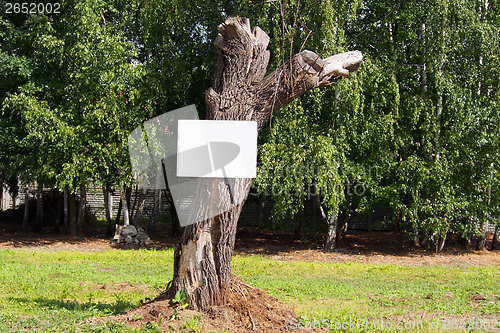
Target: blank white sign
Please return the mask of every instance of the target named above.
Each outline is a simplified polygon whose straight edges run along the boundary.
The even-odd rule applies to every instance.
[[[177,169],[176,176],[181,177],[207,177],[230,178],[256,178],[257,152],[257,122],[251,121],[195,120],[178,120],[177,152]]]

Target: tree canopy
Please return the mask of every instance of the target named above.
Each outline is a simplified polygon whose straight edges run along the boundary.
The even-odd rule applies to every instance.
[[[133,182],[126,140],[131,131],[145,121],[165,112],[194,103],[204,118],[204,93],[213,80],[216,57],[214,43],[218,26],[226,16],[246,16],[269,34],[271,59],[268,71],[273,71],[301,49],[309,49],[321,56],[359,48],[366,59],[358,72],[349,79],[324,89],[311,91],[273,116],[267,124],[259,143],[259,172],[253,188],[274,198],[276,218],[297,214],[312,191],[320,193],[320,202],[330,214],[352,210],[367,214],[381,206],[390,206],[394,212],[393,221],[417,242],[438,246],[443,245],[448,231],[467,237],[485,228],[485,224],[498,225],[500,204],[499,184],[500,20],[496,1],[487,0],[410,2],[345,0],[339,1],[171,1],[78,0],[61,2],[61,14],[6,14],[5,2],[0,5],[0,179],[15,185],[17,177],[26,182],[34,181],[73,192],[89,182],[131,186]]]

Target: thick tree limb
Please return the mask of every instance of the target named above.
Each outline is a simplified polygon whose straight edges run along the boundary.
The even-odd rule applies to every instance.
[[[329,85],[357,70],[362,62],[362,54],[358,51],[342,53],[323,59],[311,51],[305,50],[295,56],[278,69],[266,76],[265,72],[269,61],[269,53],[266,49],[269,41],[268,35],[256,26],[251,30],[249,20],[245,18],[229,18],[218,27],[219,33],[215,41],[215,45],[218,49],[218,58],[213,87],[207,91],[206,98],[208,109],[208,119],[254,120],[258,122],[260,131],[269,116],[307,91],[315,88]]]

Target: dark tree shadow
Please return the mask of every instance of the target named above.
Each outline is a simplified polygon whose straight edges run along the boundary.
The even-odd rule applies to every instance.
[[[10,297],[9,300],[18,303],[27,303],[32,304],[36,303],[36,307],[52,310],[58,310],[65,309],[69,311],[94,311],[102,313],[106,315],[116,315],[122,313],[127,310],[138,307],[138,305],[118,298],[113,305],[106,303],[89,301],[87,302],[79,302],[75,300],[62,300],[43,298],[38,298],[34,299]]]

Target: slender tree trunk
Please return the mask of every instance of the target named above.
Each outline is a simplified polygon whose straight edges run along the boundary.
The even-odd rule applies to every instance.
[[[42,183],[38,183],[37,190],[37,203],[36,224],[36,228],[34,228],[38,231],[42,231],[43,229],[43,220],[44,216],[43,211],[43,185]]]
[[[158,214],[161,215],[162,209],[162,202],[163,198],[162,198],[164,194],[167,191],[163,191],[163,190],[159,192],[158,205]]]
[[[122,192],[121,193],[121,200],[124,218],[124,220],[123,225],[125,226],[130,225],[130,220],[129,213],[128,204],[126,196],[127,195]]]
[[[164,194],[169,204],[171,215],[172,226],[172,230],[171,235],[174,236],[179,232],[180,227],[180,223],[172,196],[169,192],[165,191]],[[161,199],[160,197],[160,201],[161,203]]]
[[[307,237],[306,231],[307,221],[307,204],[305,201],[304,204],[303,208],[301,212],[301,225],[300,240],[302,241],[306,241]]]
[[[77,220],[77,225],[78,233],[81,233],[80,234],[84,231],[86,226],[85,227],[86,199],[86,190],[85,185],[82,185],[80,189],[80,203],[78,211]]]
[[[172,236],[174,236],[179,233],[180,227],[180,223],[179,219],[175,206],[172,206],[171,209],[172,230]]]
[[[465,250],[469,250],[471,246],[471,240],[472,236],[471,233],[467,232],[465,236],[461,238],[463,243],[463,247]]]
[[[478,237],[478,241],[476,249],[478,250],[482,250],[485,248],[486,242],[486,234],[488,227],[488,223],[486,222],[482,222],[481,225],[480,235]]]
[[[55,208],[56,214],[55,220],[54,223],[54,230],[55,234],[60,232],[61,222],[61,209],[60,194],[58,189],[53,189],[53,200],[56,206]]]
[[[107,224],[107,237],[111,237],[114,236],[115,232],[115,227],[112,220],[112,197],[111,193],[107,189],[105,185],[103,188],[104,205],[105,207],[105,213]]]
[[[69,227],[70,235],[72,236],[76,236],[78,232],[77,223],[77,219],[76,194],[71,192],[68,196],[69,210]]]
[[[247,18],[229,18],[217,28],[219,33],[215,41],[218,56],[213,85],[206,93],[207,113],[207,120],[239,120],[256,121],[259,131],[263,128],[270,115],[303,94],[308,90],[329,85],[359,68],[362,60],[361,53],[357,51],[345,53],[322,59],[313,52],[305,50],[295,56],[269,75],[265,76],[269,57],[268,45],[269,37],[258,27],[251,28]],[[232,208],[215,217],[187,226],[174,253],[174,276],[169,290],[171,297],[179,290],[184,289],[190,306],[196,309],[206,309],[209,305],[225,305],[231,282],[231,266],[237,222],[250,189],[251,179],[235,178],[232,196],[228,195],[229,188],[226,182],[216,179],[211,182],[202,182],[196,194],[195,200],[198,211],[192,213],[193,221],[199,221],[196,216],[201,216],[208,205],[232,206]],[[228,203],[230,196],[234,200]]]
[[[436,252],[439,253],[443,251],[444,249],[445,244],[447,237],[448,232],[446,232],[439,240],[437,243],[437,245]]]
[[[122,199],[121,201],[122,194],[120,194],[120,198],[117,214],[115,223],[116,225],[120,225],[121,224],[120,221],[122,212],[123,204]]]
[[[420,248],[422,241],[422,240],[424,237],[420,235],[419,229],[418,225],[414,223],[412,227],[414,236],[413,241],[415,248]]]
[[[148,226],[148,235],[153,236],[156,232],[157,225],[157,221],[159,216],[159,210],[160,204],[159,206],[160,195],[160,191],[161,190],[157,189],[154,192],[153,207]]]
[[[2,178],[0,181],[0,211],[3,211],[4,209],[4,182]]]
[[[327,251],[332,252],[336,250],[337,246],[337,236],[338,220],[338,216],[337,212],[331,212],[329,218],[327,219],[328,223],[328,234],[324,247],[325,251]]]
[[[69,200],[67,188],[65,187],[63,192],[64,208],[63,230],[64,235],[69,233]]]
[[[313,226],[317,226],[317,213],[318,209],[317,208],[319,205],[319,196],[317,192],[317,188],[316,184],[311,184],[310,186],[310,190],[313,190],[314,195],[310,195],[312,196],[312,224]]]
[[[28,184],[25,184],[25,205],[24,209],[23,226],[23,232],[26,233],[28,232],[29,211],[29,188]]]
[[[500,235],[500,227],[497,225],[495,229],[494,236],[493,234],[492,246],[492,250],[499,250],[500,248],[500,243],[499,239]]]
[[[140,184],[136,183],[134,194],[134,199],[130,209],[130,215],[133,220],[135,220],[135,212],[136,208],[139,203],[138,201],[140,200],[139,195],[139,185]],[[142,191],[141,192],[142,194]]]
[[[138,200],[136,195],[136,201],[138,202],[136,210],[133,221],[133,224],[137,227],[139,226],[141,221],[145,204],[146,200],[146,189],[142,190],[140,190],[140,194]]]
[[[322,206],[320,198],[317,195],[317,199],[316,203],[321,215],[323,219],[328,225],[328,231],[327,238],[324,245],[324,250],[330,252],[336,251],[337,245],[337,241],[338,219],[338,212],[332,211],[327,214],[326,209]]]
[[[260,199],[258,203],[258,223],[259,227],[262,227],[264,219],[264,213],[265,203],[265,199]]]
[[[127,225],[129,225],[131,220],[132,215],[131,212],[131,200],[132,188],[130,187],[125,187],[125,193],[126,205],[127,209],[125,210],[124,211],[124,220],[125,218],[125,212],[128,216],[128,221],[129,221]]]

